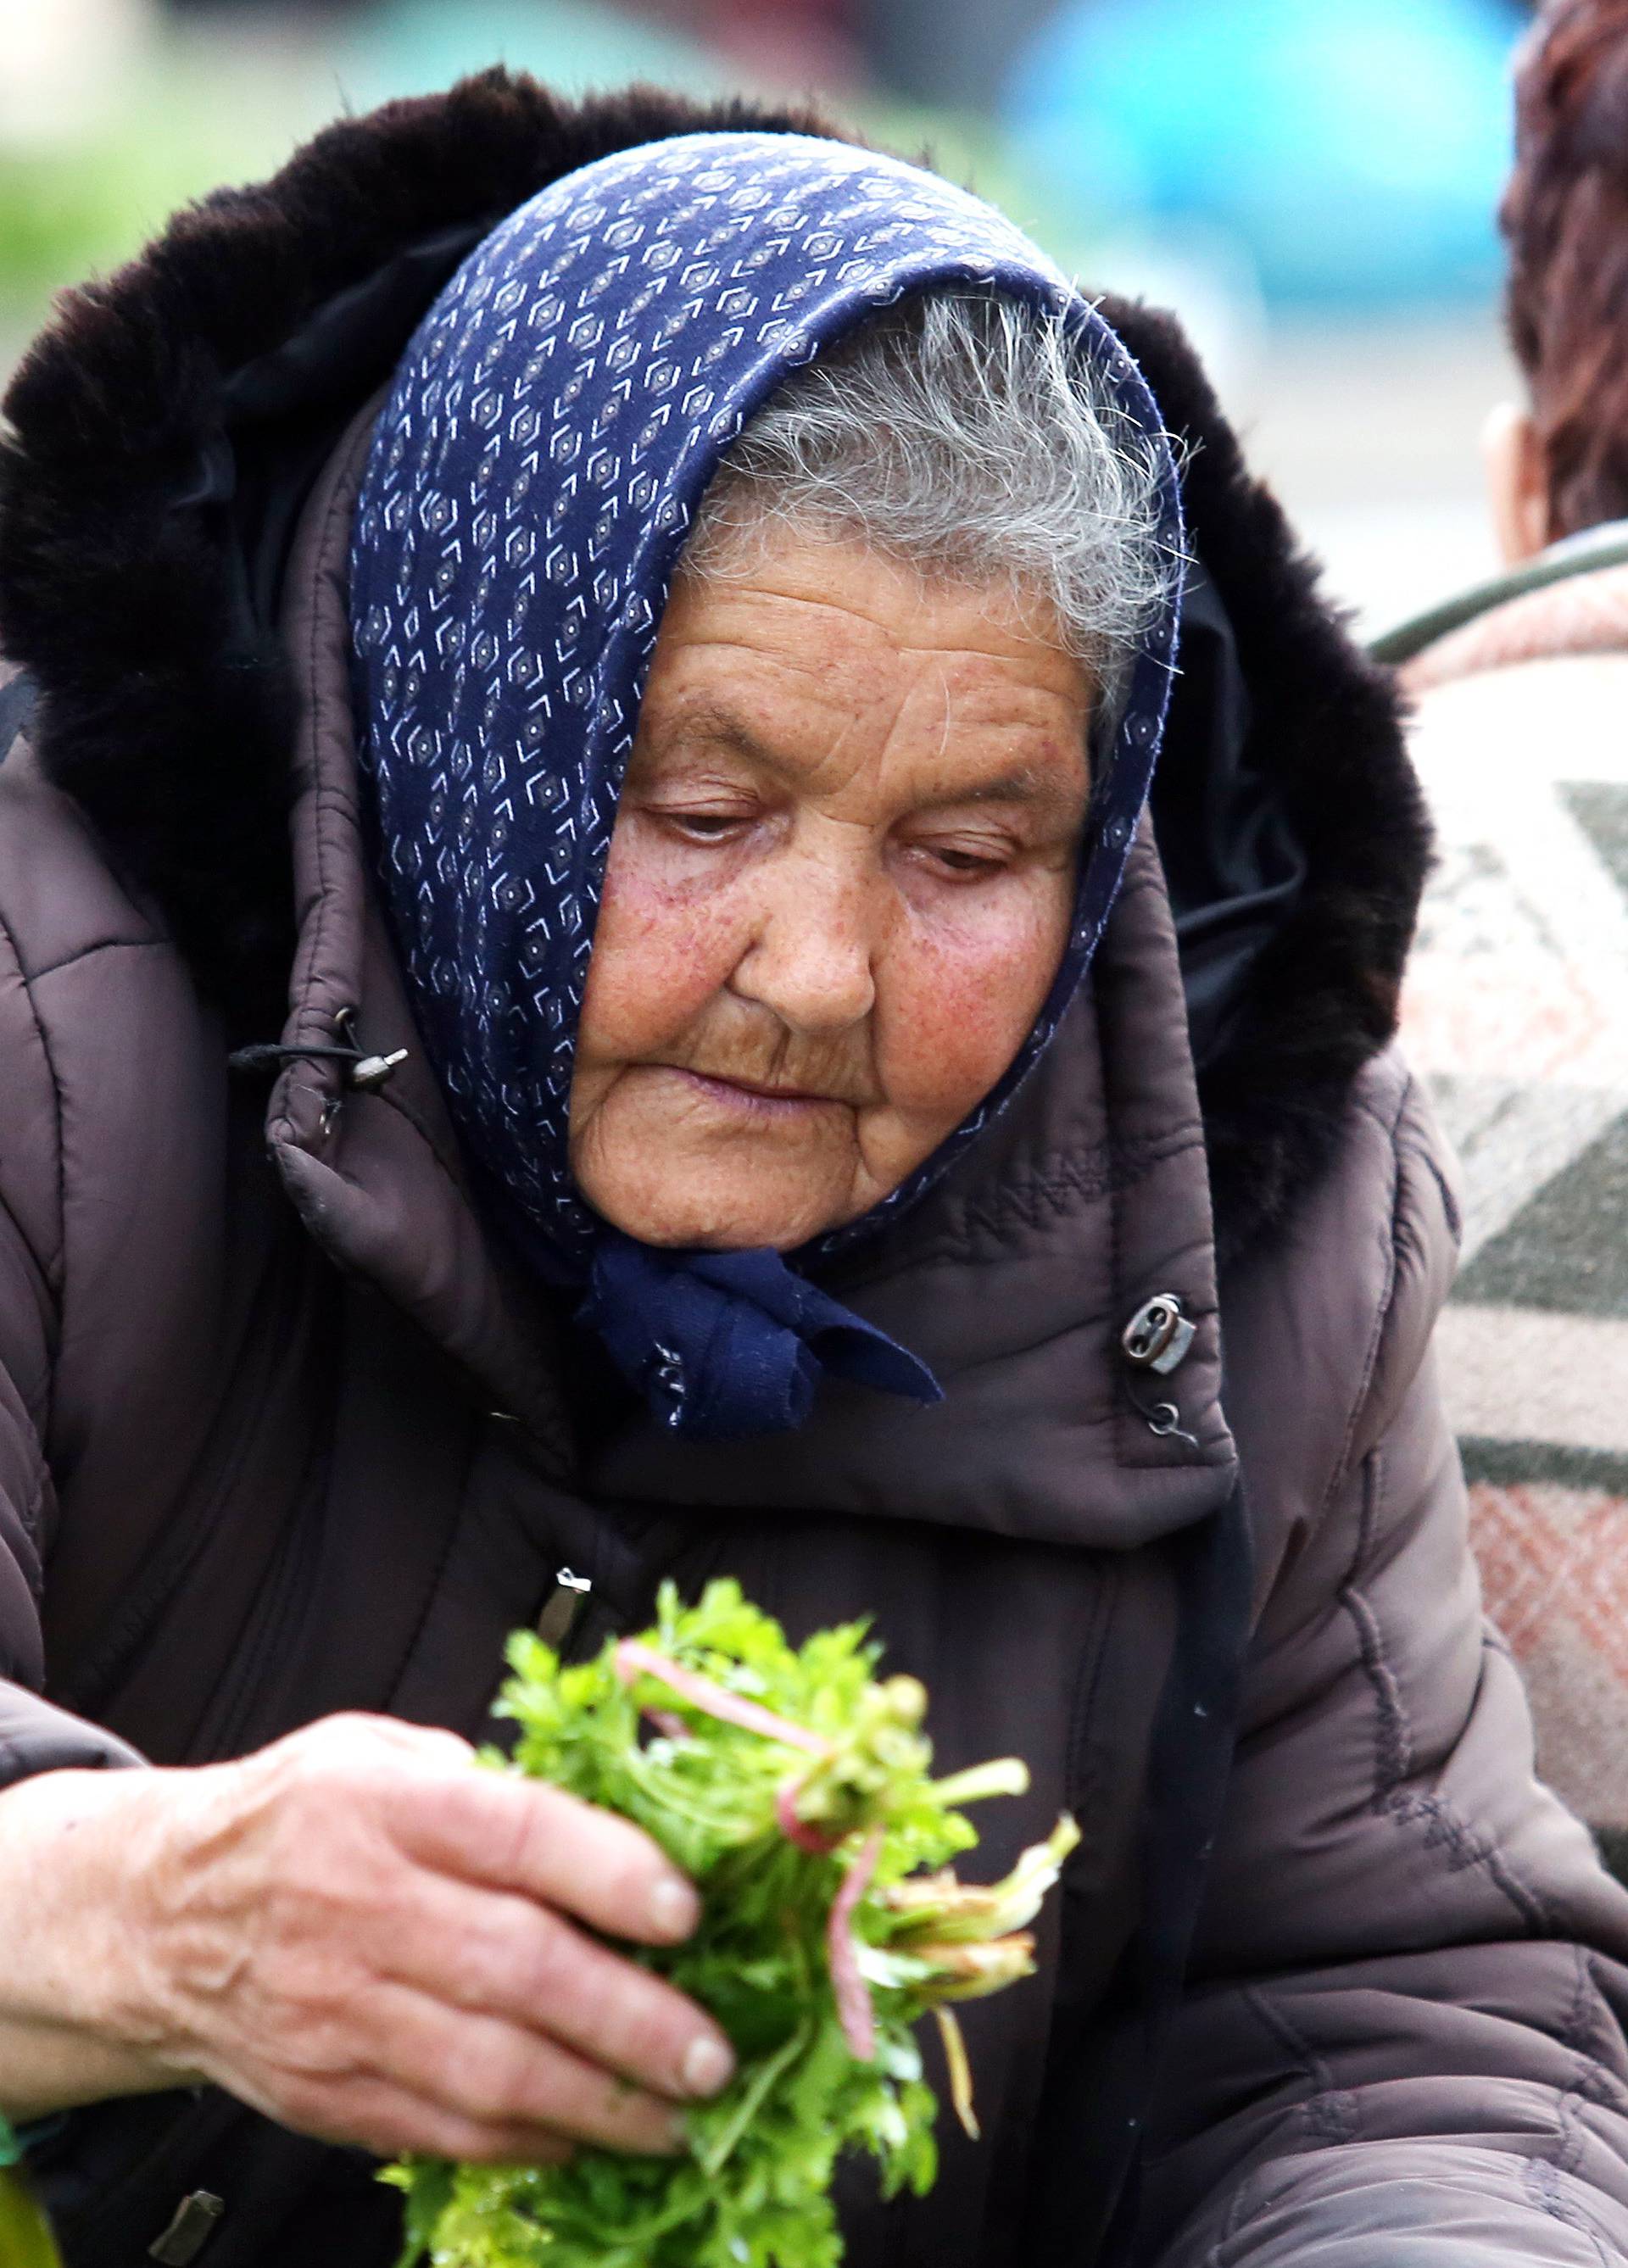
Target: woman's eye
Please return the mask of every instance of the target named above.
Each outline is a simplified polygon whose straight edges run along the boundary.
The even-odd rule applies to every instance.
[[[688,839],[702,843],[725,841],[747,823],[747,815],[740,813],[708,813],[670,810],[659,814],[666,823]]]
[[[1001,871],[1009,862],[1009,855],[1004,850],[992,846],[976,848],[947,844],[923,845],[925,854],[933,865],[944,873],[957,880],[978,880]]]

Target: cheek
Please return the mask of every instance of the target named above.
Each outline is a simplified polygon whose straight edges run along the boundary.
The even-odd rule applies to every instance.
[[[612,840],[579,1028],[577,1057],[582,1072],[638,1058],[678,1037],[727,980],[741,952],[739,919],[727,893],[664,876],[659,860],[640,850],[637,836],[619,827]]]
[[[878,1054],[883,1085],[895,1106],[957,1123],[1006,1072],[1033,1027],[1064,954],[1074,894],[1072,875],[1038,878],[1035,883],[959,907],[954,901],[933,918],[913,917],[898,933],[879,976],[877,1007]]]

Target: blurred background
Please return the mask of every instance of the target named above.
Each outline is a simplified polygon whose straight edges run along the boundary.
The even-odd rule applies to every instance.
[[[1518,0],[0,0],[0,373],[47,313],[53,291],[116,265],[180,203],[219,182],[254,179],[325,119],[504,59],[571,92],[644,77],[687,90],[809,96],[896,150],[919,153],[1003,206],[1087,285],[1137,291],[1181,312],[1264,469],[1365,627],[1379,629],[1493,565],[1481,501],[1477,432],[1487,407],[1513,388],[1499,336],[1493,210],[1508,153],[1508,60],[1529,12]]]

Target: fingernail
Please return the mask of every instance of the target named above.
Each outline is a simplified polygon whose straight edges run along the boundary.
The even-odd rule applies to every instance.
[[[680,2075],[687,2093],[706,2098],[717,2094],[733,2074],[734,2060],[727,2047],[717,2037],[705,2034],[695,2036],[685,2054]]]
[[[662,1935],[676,1939],[687,1938],[693,1933],[700,1918],[700,1902],[694,1887],[680,1876],[667,1875],[656,1881],[651,1892],[648,1909],[652,1927]]]

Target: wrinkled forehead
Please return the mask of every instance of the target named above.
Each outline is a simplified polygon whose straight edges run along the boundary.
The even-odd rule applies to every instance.
[[[727,576],[679,577],[664,617],[630,763],[641,782],[715,767],[821,807],[834,799],[851,815],[993,799],[1003,784],[1009,800],[1041,803],[1061,792],[1082,819],[1094,688],[1090,670],[1064,643],[1057,620],[1003,585],[926,578],[917,566],[876,553],[860,535],[835,539],[782,530]]]

